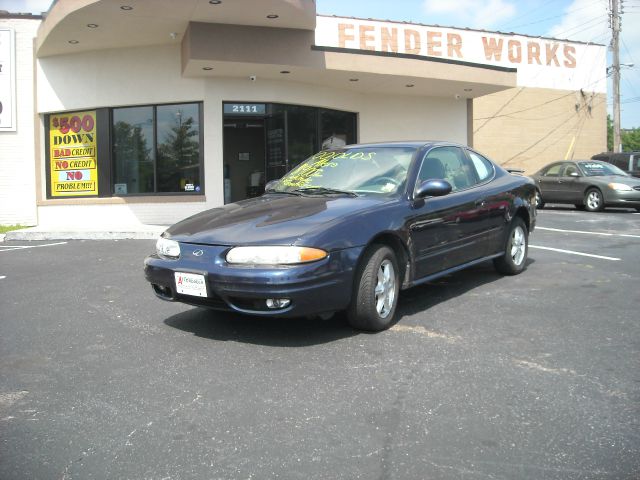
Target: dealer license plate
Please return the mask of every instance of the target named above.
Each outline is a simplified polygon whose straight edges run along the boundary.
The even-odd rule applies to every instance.
[[[191,273],[175,272],[176,293],[181,294],[202,297],[207,297],[207,291],[205,277],[204,275]]]

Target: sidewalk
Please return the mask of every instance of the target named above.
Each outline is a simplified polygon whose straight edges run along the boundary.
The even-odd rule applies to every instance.
[[[130,224],[120,225],[110,225],[85,227],[74,225],[75,226],[63,225],[40,225],[23,229],[10,231],[4,235],[0,235],[0,242],[5,241],[69,240],[105,240],[128,239],[157,239],[159,236],[168,226],[157,225],[135,224]]]

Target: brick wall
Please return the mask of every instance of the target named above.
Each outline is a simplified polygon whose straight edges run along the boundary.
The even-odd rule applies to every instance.
[[[504,166],[524,169],[527,174],[535,173],[539,168],[550,162],[566,158],[589,159],[592,155],[606,150],[606,95],[587,92],[529,88],[518,87],[474,100],[473,109],[473,147]]]
[[[37,224],[36,195],[35,149],[34,83],[33,50],[34,38],[40,23],[39,19],[0,18],[0,27],[13,29],[15,33],[15,69],[16,93],[15,100],[17,107],[17,127],[15,132],[0,132],[0,224],[12,224],[33,225]]]

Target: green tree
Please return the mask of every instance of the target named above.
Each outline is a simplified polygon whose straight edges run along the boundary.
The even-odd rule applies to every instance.
[[[176,116],[175,124],[166,134],[163,142],[158,144],[158,190],[164,192],[175,192],[184,190],[184,185],[197,183],[199,172],[199,132],[194,127],[194,118],[190,117],[183,119],[182,114]]]
[[[622,148],[624,152],[640,151],[640,127],[627,130],[621,131],[621,138]],[[613,122],[610,116],[607,114],[607,151],[612,152],[613,150]]]
[[[147,146],[147,141],[140,126],[130,124],[119,120],[114,126],[113,136],[114,140],[113,149],[116,183],[127,183],[127,193],[144,193],[153,191],[153,165],[151,155],[151,148]]]
[[[640,128],[635,128],[622,132],[621,136],[621,140],[623,147],[623,151],[627,152],[636,151],[640,151]]]

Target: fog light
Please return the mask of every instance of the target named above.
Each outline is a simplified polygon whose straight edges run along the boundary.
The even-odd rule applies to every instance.
[[[289,306],[291,302],[290,299],[267,299],[266,302],[266,306],[271,309],[278,309],[285,308]]]

